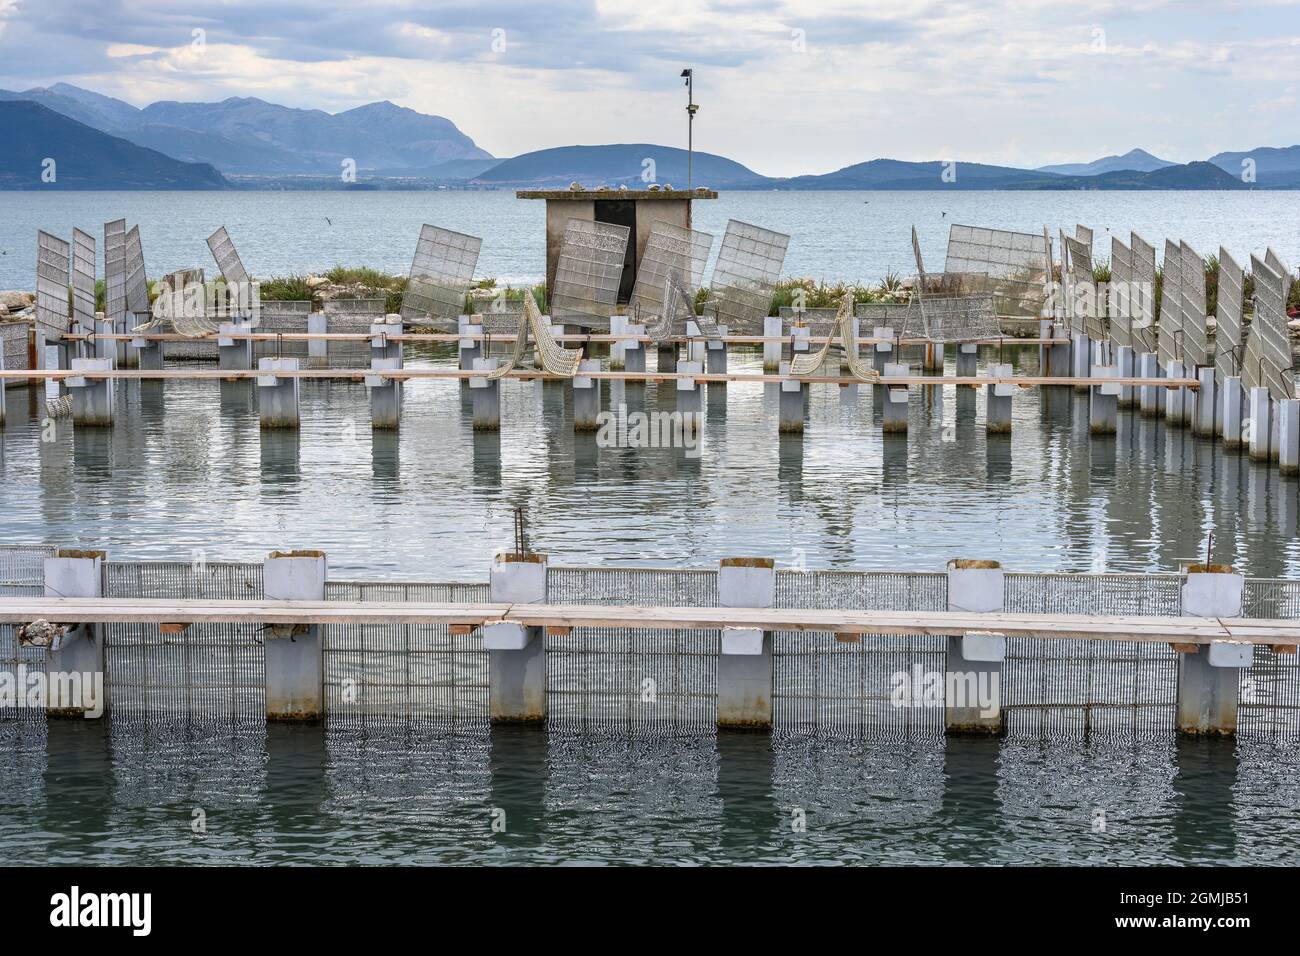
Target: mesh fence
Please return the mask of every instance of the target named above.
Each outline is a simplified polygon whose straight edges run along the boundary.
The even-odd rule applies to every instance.
[[[480,238],[425,224],[420,233],[400,311],[404,320],[417,323],[430,319],[454,319],[464,311],[464,300],[473,279],[482,243]]]
[[[1215,352],[1214,359],[1217,383],[1222,386],[1226,377],[1240,375],[1242,355],[1243,330],[1244,280],[1242,268],[1224,247],[1219,252],[1219,271],[1216,301]]]
[[[554,288],[549,295],[552,321],[565,324],[589,325],[605,323],[615,310],[627,252],[630,230],[627,226],[603,222],[570,219],[567,223],[557,263]]]
[[[322,628],[325,672],[326,709],[331,722],[362,726],[399,722],[429,722],[443,724],[486,721],[488,714],[488,653],[482,649],[480,635],[452,635],[445,624],[431,625],[329,625]],[[482,603],[488,601],[488,584],[327,582],[325,599],[333,601],[444,602]]]
[[[242,286],[250,280],[234,244],[225,227],[221,225],[207,240],[207,244],[221,274],[228,284]]]
[[[547,637],[548,724],[564,732],[617,731],[640,733],[712,734],[716,732],[717,659],[720,637],[718,630],[667,631],[650,629],[574,628],[569,635]],[[716,606],[718,602],[716,570],[609,569],[550,568],[547,578],[548,603],[640,605]]]
[[[7,369],[19,369],[28,367],[30,359],[28,349],[28,323],[21,321],[0,322],[0,367]]]
[[[114,719],[148,722],[185,718],[218,724],[260,723],[265,720],[265,659],[261,635],[254,626],[229,624],[194,624],[179,634],[164,634],[157,625],[109,624],[104,626],[108,696]],[[104,593],[108,598],[257,599],[263,597],[261,563],[106,562],[104,566]]]
[[[653,314],[663,308],[664,280],[671,275],[675,276],[691,296],[700,287],[713,238],[711,234],[676,226],[668,222],[656,221],[652,225],[639,265],[631,300]]]
[[[55,548],[39,546],[0,545],[0,596],[12,597],[27,596],[42,596],[44,592],[44,559],[54,555]],[[0,624],[0,671],[14,676],[16,690],[21,687],[18,675],[44,673],[46,655],[44,647],[21,647],[16,639],[16,627]],[[44,711],[21,706],[16,694],[13,701],[0,703],[0,720],[22,719],[44,721]]]
[[[790,236],[737,220],[728,221],[712,276],[709,308],[715,312],[718,324],[726,326],[733,334],[761,334],[764,319],[768,314],[790,240]]]
[[[960,276],[962,288],[990,293],[997,316],[1036,318],[1041,314],[1048,267],[1045,235],[1023,233],[954,224],[950,228],[945,264],[945,276]]]
[[[1245,388],[1266,387],[1275,402],[1294,398],[1295,388],[1292,367],[1293,363],[1287,321],[1286,304],[1290,275],[1271,269],[1267,261],[1251,255],[1252,271],[1255,288],[1255,314],[1248,330],[1242,374]]]
[[[68,331],[71,319],[69,314],[68,291],[70,268],[70,247],[67,241],[39,230],[36,269],[36,323],[50,338],[58,338]]]
[[[106,318],[110,321],[117,321],[126,314],[126,260],[125,239],[126,231],[125,220],[120,219],[104,223],[105,304]]]

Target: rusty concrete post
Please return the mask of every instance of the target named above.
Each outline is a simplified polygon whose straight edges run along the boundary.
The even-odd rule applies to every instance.
[[[527,627],[511,622],[486,625],[483,629],[483,645],[489,656],[489,709],[491,722],[499,723],[541,723],[547,718],[547,683],[544,633],[541,627]],[[540,554],[501,553],[495,557],[490,573],[490,603],[546,603],[547,556]]]
[[[1180,732],[1190,734],[1234,735],[1237,727],[1237,712],[1242,668],[1249,668],[1253,662],[1253,644],[1225,641],[1202,645],[1178,645],[1177,725]],[[1189,616],[1219,618],[1238,618],[1242,616],[1243,575],[1233,574],[1227,565],[1194,565],[1188,568],[1182,591],[1182,615]]]
[[[773,634],[759,629],[729,628],[722,632],[717,675],[717,722],[719,730],[772,731],[773,662]],[[719,563],[718,580],[719,605],[723,607],[768,608],[773,607],[775,596],[775,567],[772,558],[723,558]]]
[[[46,672],[47,676],[46,717],[100,718],[108,711],[108,682],[106,677],[103,627],[97,624],[82,624],[70,628],[59,641],[58,647],[47,652]],[[53,557],[44,559],[44,597],[103,598],[103,564],[107,554],[102,551],[58,549]]]
[[[949,734],[999,734],[1002,730],[1001,686],[1002,668],[1006,653],[1006,637],[994,631],[980,631],[949,635],[945,675],[945,728]],[[947,570],[947,610],[981,613],[999,612],[1003,609],[1004,573],[998,561],[957,559],[949,562]]]
[[[325,718],[323,640],[320,625],[298,626],[271,626],[265,632],[265,672],[267,721],[317,722]],[[269,601],[324,601],[327,560],[324,552],[313,550],[271,552],[263,564],[264,597]]]

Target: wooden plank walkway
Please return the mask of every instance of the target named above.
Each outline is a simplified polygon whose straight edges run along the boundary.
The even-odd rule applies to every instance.
[[[1290,648],[1300,644],[1300,620],[1284,620],[1070,614],[926,612],[594,605],[509,604],[502,603],[346,602],[54,598],[0,597],[0,623],[20,624],[40,619],[63,623],[189,624],[193,623],[387,625],[441,624],[469,627],[498,622],[553,628],[596,627],[705,630],[747,628],[853,635],[952,635],[975,631],[995,632],[1010,637],[1194,644],[1229,641]]]
[[[267,376],[313,380],[362,380],[368,375],[397,381],[466,379],[483,376],[483,371],[409,367],[393,370],[306,368],[291,371],[227,370],[212,368],[168,368],[160,370],[118,369],[97,371],[87,370],[44,369],[38,370],[12,369],[0,370],[0,380],[46,379],[61,380],[66,378],[143,380],[242,380]],[[880,379],[880,385],[907,386],[961,385],[976,387],[997,384],[1010,384],[1018,387],[1124,385],[1197,389],[1199,384],[1195,378],[1157,378],[1123,377],[1099,378],[1030,376],[1025,377],[910,375]],[[765,373],[728,373],[634,372],[602,370],[582,373],[588,379],[656,383],[684,379],[705,383],[775,383],[795,381],[811,384],[868,385],[874,383],[843,376],[804,376],[794,377]],[[525,380],[570,380],[544,371],[514,369],[505,378]]]

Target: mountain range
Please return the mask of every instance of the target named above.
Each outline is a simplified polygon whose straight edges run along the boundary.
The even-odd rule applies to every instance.
[[[571,183],[635,187],[651,181],[684,187],[687,180],[687,151],[653,144],[612,144],[552,147],[504,159],[493,158],[450,120],[383,101],[332,114],[320,110],[292,108],[245,96],[212,103],[157,102],[144,107],[60,82],[47,88],[0,92],[9,149],[0,151],[0,189],[43,188],[37,171],[43,158],[60,159],[60,188],[174,189],[247,188],[565,188]],[[724,156],[696,151],[692,158],[691,183],[734,190],[855,190],[1012,189],[1019,190],[1300,188],[1299,146],[1219,153],[1202,162],[1177,164],[1140,149],[1083,163],[1059,164],[1030,169],[970,162],[946,163],[876,159],[817,175],[770,178]],[[113,160],[96,169],[77,161],[69,168],[63,158],[95,156],[102,150]],[[339,174],[355,166],[355,183]]]

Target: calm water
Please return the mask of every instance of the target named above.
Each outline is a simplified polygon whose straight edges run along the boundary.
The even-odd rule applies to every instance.
[[[197,265],[215,268],[204,240],[218,225],[227,225],[251,274],[260,277],[322,271],[337,264],[365,265],[397,273],[408,271],[421,223],[430,222],[484,238],[477,274],[515,283],[540,279],[544,270],[544,202],[516,200],[511,192],[445,192],[382,193],[284,192],[153,193],[149,192],[0,192],[0,288],[34,289],[36,230],[43,228],[68,237],[74,225],[102,238],[102,222],[121,217],[141,226],[148,276]],[[915,272],[908,228],[917,225],[929,266],[941,266],[949,223],[956,222],[1035,232],[1083,223],[1097,232],[1097,256],[1108,259],[1110,231],[1126,239],[1133,228],[1160,249],[1164,238],[1184,239],[1206,256],[1226,245],[1240,262],[1272,245],[1291,266],[1300,263],[1300,199],[1295,192],[723,192],[718,200],[695,203],[695,227],[713,233],[715,253],[728,218],[735,217],[792,234],[785,273],[834,280],[876,281],[891,270],[905,276]]]
[[[120,383],[118,425],[102,432],[63,424],[43,443],[35,398],[10,389],[8,425],[0,432],[0,540],[106,548],[114,558],[259,559],[276,547],[324,548],[334,577],[484,580],[492,553],[510,543],[513,508],[525,509],[533,546],[558,562],[708,566],[724,555],[768,554],[783,566],[940,569],[950,557],[999,557],[1011,570],[1168,571],[1201,553],[1212,530],[1215,557],[1255,576],[1297,575],[1300,485],[1216,445],[1123,412],[1115,439],[1088,439],[1085,402],[1068,390],[1017,395],[1012,438],[984,434],[982,394],[913,394],[908,439],[882,437],[873,391],[813,387],[805,436],[777,438],[776,393],[757,384],[709,388],[702,451],[607,449],[572,431],[572,400],[563,387],[505,382],[500,434],[473,433],[464,389],[447,381],[408,384],[401,434],[372,434],[362,385],[303,382],[301,430],[260,434],[252,384]],[[1300,862],[1300,759],[1294,746],[1173,740],[831,741],[737,737],[668,740],[581,738],[511,728],[446,736],[403,730],[153,728],[0,722],[0,862],[560,862],[1085,863]],[[62,231],[122,214],[143,225],[151,273],[207,259],[202,236],[226,221],[255,273],[270,274],[351,262],[403,270],[418,223],[430,220],[486,236],[481,274],[523,279],[540,274],[541,207],[498,194],[7,194],[0,194],[0,286],[27,286],[36,222]],[[910,271],[906,225],[915,216],[937,257],[947,217],[1024,228],[1075,222],[1183,236],[1207,252],[1223,241],[1241,255],[1268,242],[1296,261],[1299,230],[1292,194],[734,194],[700,208],[700,225],[718,231],[731,214],[794,232],[789,272],[872,280],[888,269]],[[605,405],[672,410],[673,389],[603,387]],[[410,350],[408,365],[452,365],[451,350]],[[758,371],[757,352],[733,354],[733,369]],[[1007,357],[1028,373],[1037,367],[1033,349]],[[194,809],[206,812],[207,833],[191,832]],[[506,833],[492,834],[493,810],[505,811]],[[807,833],[792,831],[796,810],[806,814]]]

